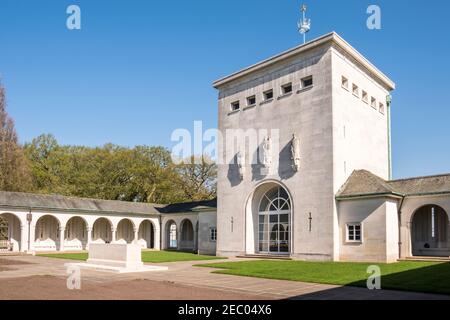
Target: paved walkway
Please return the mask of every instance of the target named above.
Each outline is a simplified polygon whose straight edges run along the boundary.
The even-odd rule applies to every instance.
[[[194,262],[177,262],[160,264],[170,267],[168,271],[163,271],[127,274],[116,274],[82,269],[82,282],[97,283],[101,284],[112,282],[136,280],[149,280],[170,283],[184,286],[217,290],[238,295],[249,295],[253,298],[258,297],[265,299],[319,299],[323,300],[338,299],[368,300],[377,299],[383,299],[387,300],[396,299],[424,300],[435,299],[443,299],[450,300],[450,296],[383,290],[369,290],[364,288],[344,287],[333,285],[316,284],[290,281],[265,279],[211,273],[214,269],[202,267],[193,267],[194,264],[208,263],[212,261],[198,261]],[[66,279],[66,268],[64,264],[72,262],[68,260],[28,256],[18,257],[0,257],[2,259],[13,260],[20,265],[9,264],[3,266],[5,270],[0,272],[0,280],[6,279],[35,276],[51,276]],[[226,261],[234,261],[243,260],[233,258]],[[223,260],[215,260],[212,262],[219,262]]]

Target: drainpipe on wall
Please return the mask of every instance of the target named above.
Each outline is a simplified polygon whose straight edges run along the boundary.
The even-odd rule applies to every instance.
[[[399,249],[399,259],[401,259],[401,249],[402,245],[401,234],[401,227],[402,219],[401,221],[402,208],[405,198],[405,196],[402,196],[402,199],[401,199],[398,211],[398,233],[399,239],[398,243]]]
[[[386,97],[387,114],[387,118],[388,142],[388,156],[389,176],[389,180],[392,180],[392,154],[391,135],[391,113],[390,109],[391,109],[392,98],[391,94]]]

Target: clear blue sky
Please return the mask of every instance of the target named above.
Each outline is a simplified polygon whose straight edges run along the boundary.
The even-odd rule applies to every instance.
[[[0,73],[8,94],[9,112],[13,117],[22,142],[28,141],[42,133],[53,133],[62,144],[100,145],[109,142],[130,146],[138,144],[171,146],[170,135],[174,128],[192,128],[194,120],[203,120],[206,128],[216,127],[216,92],[210,84],[213,80],[301,43],[301,39],[296,30],[301,1],[287,0],[186,0],[182,1],[106,0],[84,1],[46,0],[0,0]],[[401,177],[450,172],[450,104],[449,100],[450,84],[450,39],[446,22],[450,13],[450,2],[446,0],[415,1],[309,0],[309,16],[314,20],[309,39],[335,30],[397,83],[392,110],[394,177]],[[382,10],[382,31],[371,31],[366,28],[366,9],[369,4],[378,4]],[[66,7],[71,4],[80,5],[82,12],[82,31],[66,30]]]

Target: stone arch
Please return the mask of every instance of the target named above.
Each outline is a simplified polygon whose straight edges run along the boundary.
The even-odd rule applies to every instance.
[[[142,221],[139,225],[138,234],[138,242],[141,246],[141,247],[149,249],[154,249],[155,247],[155,228],[154,224],[151,220],[147,219]]]
[[[178,234],[177,225],[175,221],[171,219],[172,220],[167,221],[165,226],[166,240],[166,248],[169,249],[177,249],[178,247]]]
[[[20,217],[13,213],[6,212],[2,212],[0,215],[0,251],[11,251],[16,252],[20,251],[21,247],[23,246],[21,236],[22,238],[22,223]]]
[[[112,222],[108,219],[104,217],[100,217],[94,221],[92,229],[92,242],[95,243],[111,243],[112,241],[112,230],[113,226]]]
[[[37,251],[55,251],[59,248],[61,244],[60,233],[61,222],[56,216],[52,215],[43,215],[36,221],[35,232],[35,236],[34,249]]]
[[[415,256],[442,256],[448,257],[450,254],[449,227],[449,218],[448,214],[441,206],[432,204],[426,204],[416,209],[411,216],[411,234],[412,254]]]
[[[281,182],[274,180],[265,180],[256,186],[247,199],[246,206],[246,252],[250,254],[256,253],[288,255],[293,251],[293,215],[294,210],[293,205],[292,196],[288,188]]]
[[[186,218],[181,221],[180,226],[180,239],[179,248],[182,250],[191,250],[193,251],[195,247],[195,243],[194,239],[195,239],[194,225],[190,219]]]
[[[122,218],[117,225],[116,236],[116,242],[119,243],[132,243],[134,240],[135,231],[135,226],[134,222],[130,219],[126,218]]]
[[[86,249],[88,238],[88,223],[84,217],[78,216],[72,216],[67,222],[65,228],[64,246],[65,250],[81,250]]]

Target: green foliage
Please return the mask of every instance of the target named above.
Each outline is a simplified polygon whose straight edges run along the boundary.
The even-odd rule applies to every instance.
[[[176,165],[172,162],[170,152],[162,147],[137,146],[133,148],[127,148],[108,143],[102,147],[91,148],[80,146],[60,146],[53,135],[41,135],[24,146],[26,155],[31,164],[33,184],[37,192],[59,194],[70,196],[155,203],[169,203],[194,200],[211,199],[215,194],[215,184],[210,182],[215,180],[216,170],[210,169],[216,166],[210,163],[202,162],[198,165]]]
[[[28,165],[22,149],[18,142],[18,138],[15,129],[13,120],[9,116],[6,111],[6,97],[4,89],[0,82],[0,190],[9,191],[25,191],[31,189],[31,183]]]

